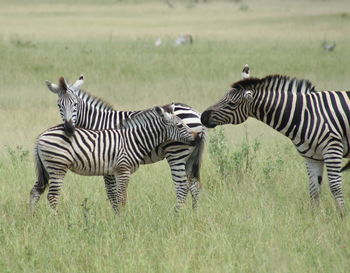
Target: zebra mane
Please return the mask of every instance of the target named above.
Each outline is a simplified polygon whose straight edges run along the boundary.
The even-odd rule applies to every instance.
[[[120,129],[129,129],[140,126],[147,125],[148,127],[148,122],[150,117],[155,118],[159,118],[159,116],[156,112],[156,107],[155,107],[137,112],[134,114],[124,119],[120,127]],[[168,104],[161,107],[165,112],[172,114],[174,114],[173,111],[172,104]]]
[[[90,105],[92,105],[102,110],[114,110],[112,106],[111,105],[100,98],[93,95],[92,95],[86,91],[81,89],[79,89],[72,92],[75,94],[86,103]]]
[[[232,88],[243,89],[248,89],[256,87],[258,85],[262,85],[266,86],[267,81],[268,83],[272,81],[278,81],[286,83],[295,83],[296,89],[291,92],[303,92],[301,93],[310,92],[314,92],[315,88],[313,84],[308,80],[302,79],[292,78],[288,76],[278,75],[269,75],[265,77],[260,79],[258,78],[249,78],[236,82],[231,85]],[[300,87],[305,87],[303,88]]]
[[[120,129],[129,129],[145,125],[147,125],[147,121],[150,119],[145,119],[152,116],[154,117],[156,116],[153,110],[155,108],[151,108],[149,109],[143,110],[131,116],[125,118],[122,122],[120,126]]]

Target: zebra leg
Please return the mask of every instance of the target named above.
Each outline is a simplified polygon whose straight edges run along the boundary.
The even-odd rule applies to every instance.
[[[60,192],[63,182],[66,173],[67,172],[62,170],[62,171],[51,176],[47,198],[49,202],[51,208],[56,212],[57,212],[57,206],[60,194]]]
[[[341,217],[345,216],[344,202],[342,188],[342,179],[340,169],[341,171],[341,167],[343,152],[343,150],[338,146],[332,146],[324,155],[324,161],[326,165],[330,189],[334,197],[341,216]]]
[[[115,176],[111,175],[112,176],[104,176],[104,179],[106,191],[108,198],[115,213],[119,214],[119,210],[117,202],[117,184]]]
[[[126,203],[127,199],[127,189],[130,177],[130,171],[124,171],[122,172],[118,172],[115,176],[117,181],[116,182],[116,202],[117,202],[115,211],[117,212],[115,213],[119,213],[119,211],[120,205],[124,207]]]
[[[191,193],[192,199],[192,207],[194,211],[198,206],[198,203],[200,191],[200,183],[197,179],[188,177],[189,185],[189,189]]]
[[[320,161],[310,160],[312,159],[306,159],[306,163],[307,171],[309,179],[309,192],[312,205],[318,205],[319,203],[319,198],[321,190],[321,186],[323,173],[323,168],[324,162]]]
[[[185,164],[168,160],[169,165],[170,165],[172,177],[175,186],[176,196],[176,201],[175,212],[178,212],[185,202],[186,200],[187,195],[189,191],[189,182],[188,182],[185,168]]]
[[[45,190],[47,186],[47,184],[44,184],[44,185],[37,180],[34,185],[31,191],[30,192],[30,208],[33,213],[35,208],[35,207],[40,198],[40,197]]]

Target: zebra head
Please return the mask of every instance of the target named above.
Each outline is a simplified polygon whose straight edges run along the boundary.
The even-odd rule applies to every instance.
[[[174,114],[175,104],[170,104],[162,107],[156,106],[153,108],[136,113],[136,114],[126,118],[122,123],[120,129],[142,128],[149,134],[155,133],[157,131],[159,135],[163,138],[163,141],[172,141],[181,142],[186,144],[195,145],[199,142],[201,138],[200,133],[191,131],[188,125],[180,118]]]
[[[58,105],[61,117],[64,123],[64,130],[67,136],[73,136],[76,124],[78,107],[78,98],[75,93],[75,89],[79,88],[83,82],[82,75],[77,82],[70,86],[67,83],[63,77],[60,77],[58,85],[52,83],[46,80],[46,84],[49,90],[58,95],[58,99],[57,104]]]
[[[232,89],[224,95],[224,97],[215,104],[209,107],[203,112],[201,116],[201,120],[202,124],[209,128],[213,128],[218,125],[231,124],[239,124],[247,120],[249,116],[250,110],[254,100],[254,90],[250,88],[248,82],[253,81],[250,79],[245,79],[232,85]]]
[[[191,130],[188,125],[184,123],[182,119],[174,114],[175,105],[173,104],[166,105],[162,107],[157,106],[153,109],[162,120],[166,126],[166,138],[169,140],[187,143],[191,145],[196,145],[199,140],[200,142],[200,134]]]

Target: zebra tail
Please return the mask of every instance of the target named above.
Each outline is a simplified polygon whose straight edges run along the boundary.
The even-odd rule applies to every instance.
[[[200,170],[202,161],[202,157],[204,149],[207,133],[206,129],[204,127],[202,132],[200,141],[197,143],[193,151],[188,159],[186,163],[186,172],[189,178],[190,179],[194,179],[200,182]]]
[[[341,172],[348,171],[350,168],[350,161],[349,161],[345,164],[346,165],[341,168]]]
[[[38,145],[37,143],[35,150],[35,154],[36,172],[38,181],[37,184],[37,190],[42,193],[42,191],[43,193],[48,185],[49,179],[49,175],[44,166],[40,157],[38,149]]]

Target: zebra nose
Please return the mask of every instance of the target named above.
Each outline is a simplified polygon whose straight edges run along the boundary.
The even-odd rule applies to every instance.
[[[203,112],[201,116],[201,121],[203,125],[209,128],[213,128],[212,127],[210,124],[209,120],[212,110],[207,110]]]
[[[73,124],[72,120],[67,121],[67,119],[64,123],[64,130],[68,137],[72,136],[74,133],[75,128]]]

